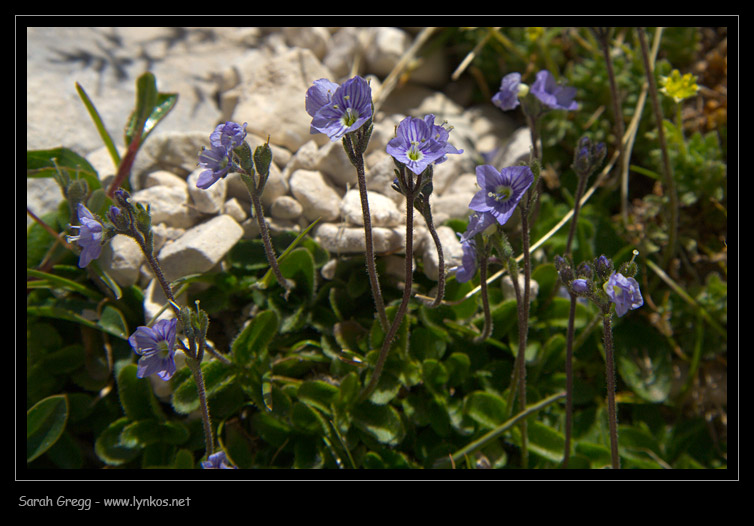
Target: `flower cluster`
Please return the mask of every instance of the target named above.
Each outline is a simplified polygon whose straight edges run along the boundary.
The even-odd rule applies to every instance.
[[[306,111],[313,118],[310,129],[311,134],[322,133],[328,136],[332,142],[339,140],[347,133],[354,132],[372,118],[372,104],[371,89],[368,82],[360,76],[356,76],[339,85],[327,79],[319,79],[307,90],[305,104]]]
[[[197,188],[206,189],[228,174],[232,166],[232,155],[233,149],[241,145],[247,135],[246,130],[247,123],[240,125],[234,122],[227,122],[218,126],[210,136],[210,149],[203,149],[199,156],[199,165],[207,169],[200,174],[196,184]]]
[[[636,265],[633,260],[622,265],[618,271],[613,270],[613,262],[603,255],[591,262],[583,262],[574,270],[571,265],[566,259],[559,256],[555,258],[555,264],[560,280],[574,296],[586,297],[601,308],[604,312],[608,312],[613,303],[616,314],[620,317],[624,316],[628,311],[637,309],[643,305],[643,299],[638,282],[633,277],[637,270]]]

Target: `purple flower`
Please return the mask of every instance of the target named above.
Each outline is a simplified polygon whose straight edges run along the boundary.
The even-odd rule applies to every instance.
[[[529,166],[516,166],[504,168],[499,172],[491,165],[483,165],[476,168],[477,180],[481,190],[475,194],[470,203],[468,208],[481,213],[491,213],[500,225],[504,224],[510,219],[516,206],[532,183],[535,178]]]
[[[198,176],[196,187],[203,189],[207,189],[221,178],[226,176],[229,171],[231,165],[230,160],[230,151],[222,146],[214,147],[210,149],[203,149],[199,156],[199,165],[207,169]]]
[[[414,173],[420,175],[430,164],[445,162],[447,153],[458,154],[463,153],[463,150],[458,150],[447,142],[449,137],[449,132],[442,126],[434,124],[434,115],[429,114],[423,119],[407,117],[400,122],[396,131],[396,137],[389,141],[386,150],[388,154],[407,167]]]
[[[80,256],[78,266],[82,268],[86,267],[91,261],[99,257],[102,249],[103,230],[103,226],[83,204],[79,203],[77,209],[78,217],[80,225],[76,226],[71,226],[71,229],[77,229],[79,234],[75,236],[67,236],[68,242],[77,241],[82,250]]]
[[[529,91],[542,102],[546,106],[553,109],[578,110],[578,104],[573,100],[576,94],[576,88],[563,86],[558,84],[550,72],[545,69],[536,74],[536,79]]]
[[[478,213],[476,212],[470,216],[466,231],[460,238],[462,243],[473,238],[478,234],[485,231],[488,228],[493,225],[497,225],[497,219],[490,213]]]
[[[210,149],[203,148],[199,156],[199,165],[207,170],[202,172],[197,180],[196,187],[206,190],[221,178],[226,176],[231,167],[232,150],[242,144],[247,134],[246,129],[247,123],[240,125],[234,122],[228,121],[217,126],[210,136]]]
[[[129,342],[135,353],[141,356],[138,362],[137,377],[142,378],[155,373],[163,380],[168,381],[176,371],[176,365],[174,359],[174,349],[176,338],[177,319],[173,318],[169,320],[158,320],[153,327],[140,326],[129,338]]]
[[[367,81],[358,75],[345,82],[340,86],[326,79],[318,79],[307,91],[305,104],[307,113],[313,117],[309,133],[324,133],[333,141],[339,140],[346,134],[357,130],[372,117],[372,104],[371,89]]]
[[[463,252],[462,259],[462,265],[456,269],[456,281],[463,283],[467,282],[475,276],[478,264],[477,257],[476,245],[475,241],[470,239],[463,241],[462,237],[462,248]]]
[[[603,286],[604,291],[606,292],[611,302],[615,303],[616,308],[616,312],[620,318],[630,310],[643,306],[643,299],[641,295],[638,282],[633,278],[627,278],[619,273],[613,272]]]
[[[231,466],[228,462],[227,457],[224,451],[220,451],[211,455],[210,455],[206,461],[201,462],[202,469],[237,469],[237,466]]]
[[[502,78],[500,89],[492,98],[492,102],[504,111],[512,110],[520,104],[519,97],[519,88],[521,84],[521,73],[510,73]]]
[[[247,134],[246,129],[247,123],[240,125],[231,121],[218,125],[210,136],[210,143],[213,148],[218,148],[222,147],[228,151],[240,146],[246,137]]]

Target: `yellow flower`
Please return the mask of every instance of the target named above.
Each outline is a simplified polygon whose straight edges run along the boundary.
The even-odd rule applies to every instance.
[[[689,73],[682,76],[677,69],[672,71],[670,76],[660,78],[663,87],[659,90],[664,94],[674,99],[676,103],[693,96],[698,92],[699,88],[696,82],[696,77]]]
[[[544,33],[544,27],[526,27],[525,31],[527,39],[531,42],[533,42],[542,37]]]

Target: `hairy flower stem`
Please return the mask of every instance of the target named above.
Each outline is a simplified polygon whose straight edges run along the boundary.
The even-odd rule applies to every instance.
[[[482,333],[474,339],[474,343],[480,343],[487,339],[490,335],[492,331],[492,319],[489,305],[487,280],[489,256],[489,250],[487,246],[484,246],[480,253],[480,277],[481,297],[484,315],[484,325]]]
[[[419,198],[422,202],[421,212],[427,226],[429,232],[435,244],[438,257],[438,282],[436,296],[433,302],[427,305],[430,308],[436,308],[441,304],[444,297],[444,292],[446,280],[445,275],[445,267],[444,254],[440,238],[436,231],[433,221],[429,200],[429,196],[420,196]]]
[[[368,398],[376,387],[382,372],[391,344],[406,313],[411,295],[411,290],[413,282],[413,256],[412,252],[413,238],[413,211],[417,190],[421,185],[422,175],[418,175],[416,185],[411,182],[412,176],[407,177],[406,192],[406,227],[405,282],[402,300],[391,325],[383,341],[381,350],[369,383],[360,395],[360,400],[364,401]]]
[[[344,136],[344,144],[347,154],[357,170],[357,178],[361,203],[365,240],[365,253],[366,265],[373,297],[379,320],[382,327],[383,331],[387,331],[389,326],[385,309],[384,301],[382,296],[376,268],[373,244],[373,240],[370,209],[369,207],[363,155],[354,149],[350,136],[348,134]]]
[[[616,402],[615,397],[616,383],[614,361],[614,353],[612,331],[612,314],[609,310],[610,305],[608,302],[608,310],[603,312],[603,333],[605,350],[606,372],[607,396],[609,427],[611,451],[611,461],[613,469],[620,469],[620,462],[618,450],[617,416],[616,411]]]
[[[207,459],[214,452],[214,442],[212,432],[210,415],[207,403],[203,377],[199,360],[189,358],[186,362],[190,369],[196,383],[202,418],[205,441],[205,454]]]
[[[526,206],[521,206],[522,248],[524,271],[524,285],[523,298],[519,305],[519,339],[517,360],[520,356],[518,363],[519,370],[518,374],[519,406],[522,412],[526,408],[526,375],[525,354],[527,342],[529,314],[531,270],[529,238],[529,210],[532,202],[528,197]],[[527,427],[526,421],[524,418],[521,422],[522,444],[522,467],[526,468],[528,464]],[[511,276],[512,280],[516,281],[518,276]],[[531,190],[527,193],[531,194]]]
[[[242,173],[242,178],[246,184],[250,194],[255,215],[260,231],[261,238],[262,238],[266,256],[275,277],[278,282],[285,290],[285,299],[287,300],[288,296],[293,288],[291,282],[282,276],[271,241],[268,228],[264,219],[263,210],[259,195],[256,188],[252,188],[254,183],[248,175]]]

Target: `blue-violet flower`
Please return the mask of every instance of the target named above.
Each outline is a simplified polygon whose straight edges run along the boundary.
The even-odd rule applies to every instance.
[[[476,245],[475,240],[469,239],[461,242],[463,252],[462,259],[462,265],[456,269],[456,281],[463,283],[467,282],[473,278],[476,273],[478,265]]]
[[[102,249],[103,229],[102,223],[80,202],[77,208],[78,217],[80,225],[76,226],[71,226],[71,229],[77,229],[79,233],[75,236],[67,236],[68,242],[77,241],[82,250],[80,256],[78,264],[79,268],[84,268],[93,260],[99,257]]]
[[[545,69],[536,74],[536,81],[531,85],[530,92],[542,102],[546,106],[553,109],[577,110],[579,105],[573,100],[576,94],[576,88],[563,86],[557,83],[551,73]]]
[[[237,469],[237,466],[231,466],[228,462],[227,457],[224,451],[219,451],[211,455],[210,455],[206,461],[201,462],[202,469]]]
[[[492,165],[482,165],[476,167],[477,182],[482,189],[475,194],[470,203],[468,208],[481,213],[490,212],[501,226],[511,218],[516,206],[532,183],[535,178],[529,166],[515,166],[504,168],[499,172]]]
[[[604,291],[606,292],[611,302],[615,303],[616,308],[616,312],[620,318],[630,310],[643,306],[643,299],[641,295],[638,282],[633,278],[628,278],[619,273],[613,272],[603,286]]]
[[[521,83],[521,74],[516,72],[507,75],[502,78],[500,89],[492,98],[493,105],[494,104],[505,111],[511,110],[515,108],[520,104],[519,97],[519,93],[523,85]]]
[[[498,224],[496,218],[490,213],[482,213],[474,212],[469,218],[469,220],[466,231],[459,237],[462,243],[468,240],[473,239],[476,235],[485,231],[491,226]]]
[[[138,362],[137,377],[142,378],[155,373],[163,380],[168,381],[176,371],[176,365],[174,359],[174,349],[176,338],[177,319],[173,318],[169,320],[158,320],[153,327],[140,326],[129,338],[129,342],[135,353],[141,356]]]
[[[445,162],[447,154],[461,154],[464,150],[459,150],[448,143],[449,133],[443,126],[433,124],[435,116],[430,114],[421,119],[413,117],[407,117],[400,122],[397,128],[395,137],[389,141],[385,151],[395,159],[407,167],[415,174],[420,175],[430,164]]]
[[[339,85],[326,79],[319,79],[307,90],[305,106],[308,114],[313,117],[309,133],[325,133],[333,142],[340,139],[346,134],[357,130],[372,117],[372,104],[371,89],[368,82],[360,76],[356,76]]]
[[[246,137],[247,133],[246,131],[247,123],[240,125],[232,121],[228,121],[217,126],[210,136],[210,143],[213,148],[220,147],[224,148],[229,151],[241,145]]]
[[[199,156],[199,165],[207,169],[198,176],[196,187],[203,189],[207,189],[220,179],[226,176],[230,169],[230,151],[222,146],[218,146],[210,149],[203,149]]]

